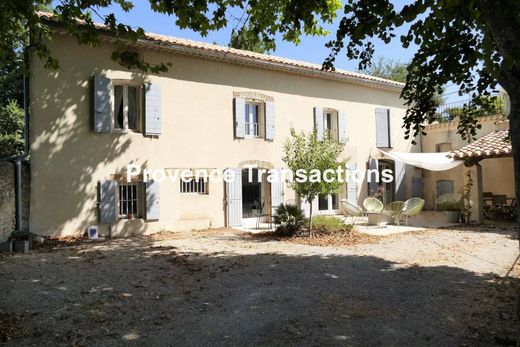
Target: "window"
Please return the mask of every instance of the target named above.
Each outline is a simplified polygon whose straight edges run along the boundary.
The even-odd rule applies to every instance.
[[[339,197],[337,193],[331,193],[333,194],[325,195],[318,195],[318,212],[331,213],[335,213],[338,209],[339,211],[339,207],[338,200],[339,202]]]
[[[180,183],[180,189],[181,193],[189,193],[204,194],[208,194],[208,182],[204,181],[204,179],[202,178],[198,178],[193,177],[189,181],[185,181],[181,180]]]
[[[141,97],[141,90],[140,86],[116,82],[114,82],[114,108],[113,113],[114,117],[113,122],[113,129],[118,130],[123,130],[140,131]]]
[[[245,136],[252,137],[263,137],[263,111],[264,107],[263,103],[256,102],[250,101],[246,101],[245,106]]]
[[[329,110],[325,110],[323,114],[323,128],[325,133],[327,133],[330,138],[335,141],[338,141],[338,116],[336,111]]]
[[[130,219],[135,218],[142,218],[143,199],[142,186],[141,182],[126,182],[124,183],[119,183],[118,187],[119,215],[120,218],[126,218]]]

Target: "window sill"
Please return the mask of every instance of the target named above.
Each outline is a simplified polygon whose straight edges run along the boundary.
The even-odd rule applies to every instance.
[[[111,133],[118,134],[129,134],[144,135],[141,131],[125,129],[113,129],[109,132]]]

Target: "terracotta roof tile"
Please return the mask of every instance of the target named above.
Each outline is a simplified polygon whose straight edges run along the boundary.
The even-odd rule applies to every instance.
[[[405,87],[403,83],[360,73],[343,70],[327,71],[323,71],[321,65],[264,54],[201,42],[169,36],[147,32],[145,41],[160,47],[176,49],[185,53],[216,59],[228,61],[233,61],[244,64],[255,66],[255,65],[278,70],[285,70],[289,72],[301,73],[318,77],[362,83],[373,86],[399,90]],[[53,22],[53,13],[38,12],[39,17],[49,22]],[[107,31],[107,27],[99,23],[95,23],[96,27],[100,30]]]
[[[471,159],[469,158],[480,159],[499,157],[507,157],[512,155],[512,150],[511,143],[506,140],[508,134],[508,130],[503,130],[490,133],[463,147],[453,151],[447,156],[457,160]]]

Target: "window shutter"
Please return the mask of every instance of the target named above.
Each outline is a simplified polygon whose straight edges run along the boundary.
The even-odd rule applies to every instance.
[[[344,111],[338,111],[338,139],[340,143],[346,143],[346,115]]]
[[[425,198],[424,197],[424,188],[423,177],[413,177],[412,180],[412,193],[413,197]]]
[[[229,227],[234,226],[238,226],[242,225],[242,173],[240,168],[233,169],[229,168],[231,169],[226,169],[230,174],[231,179],[226,184],[226,225]]]
[[[404,177],[405,179],[405,168],[406,164],[404,162],[395,160],[397,161],[394,161],[394,172],[395,192],[395,196],[396,200],[401,201],[405,201],[406,199],[405,182]]]
[[[451,180],[440,180],[436,182],[436,196],[437,198],[444,194],[449,193],[453,193],[454,191],[454,182]]]
[[[116,219],[116,196],[117,182],[108,180],[104,180],[99,182],[98,188],[99,204],[99,222],[102,224],[111,224],[115,223]]]
[[[320,107],[314,107],[314,120],[315,128],[317,136],[317,140],[321,141],[323,138],[324,127],[323,120],[323,109]]]
[[[103,133],[110,132],[112,127],[111,123],[112,121],[112,101],[111,103],[112,85],[111,80],[105,76],[100,74],[94,74],[93,81],[94,86],[93,99],[93,131]]]
[[[147,83],[145,86],[145,129],[144,134],[148,136],[157,136],[161,134],[161,91],[160,84],[154,83]]]
[[[368,183],[368,196],[372,196],[377,192],[378,186],[378,182],[375,180],[376,176],[375,174],[370,174],[369,176],[371,181],[369,182]],[[368,164],[368,169],[371,170],[378,170],[378,160],[376,159],[369,159]]]
[[[146,210],[146,220],[159,220],[160,216],[160,183],[152,180],[148,180],[145,184],[145,194],[146,202],[145,200]]]
[[[390,138],[390,128],[389,109],[383,108],[377,108],[375,112],[376,120],[376,147],[382,147],[384,148],[391,147]]]
[[[275,106],[273,101],[266,101],[265,104],[265,139],[268,140],[274,140],[275,136]]]
[[[245,138],[245,99],[238,97],[234,98],[234,132],[235,138]]]
[[[357,182],[352,178],[352,174],[356,169],[357,166],[355,162],[348,162],[346,166],[347,171],[349,179],[347,183],[347,201],[351,203],[357,204]]]
[[[271,203],[272,215],[274,215],[276,210],[284,201],[284,183],[282,171],[278,169],[274,170],[271,170],[271,175],[273,176],[271,182]]]

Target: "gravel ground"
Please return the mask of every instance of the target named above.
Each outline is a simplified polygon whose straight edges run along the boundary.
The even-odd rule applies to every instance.
[[[10,346],[102,345],[190,345],[194,346],[237,345],[325,345],[354,346],[501,345],[514,344],[516,330],[515,302],[519,287],[519,267],[513,267],[519,248],[511,230],[496,228],[432,230],[382,238],[376,243],[329,247],[323,247],[253,238],[241,232],[226,229],[162,235],[59,247],[52,250],[35,251],[27,255],[0,255],[0,341]]]

